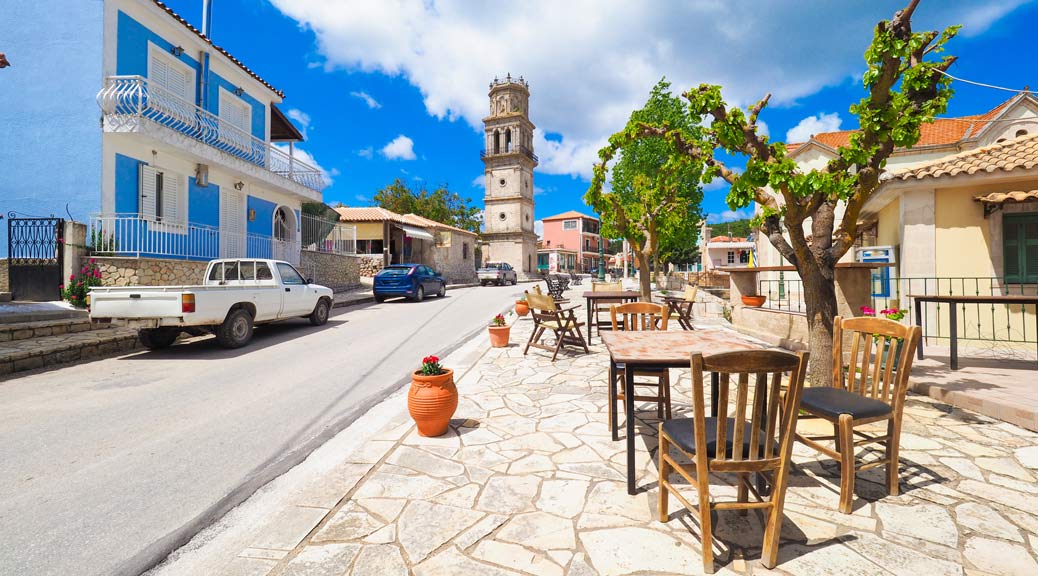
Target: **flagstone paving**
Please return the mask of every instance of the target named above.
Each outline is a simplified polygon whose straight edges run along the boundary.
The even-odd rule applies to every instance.
[[[236,560],[241,573],[283,575],[545,575],[700,574],[702,569],[697,524],[674,500],[669,523],[656,521],[655,409],[638,412],[638,495],[626,494],[624,441],[611,441],[606,422],[606,355],[597,337],[590,355],[564,354],[553,364],[548,354],[533,351],[524,358],[521,346],[489,350],[458,382],[461,400],[449,433],[439,438],[420,438],[404,413],[386,425],[362,456],[353,458],[342,498],[305,537],[295,536],[295,545],[250,548]],[[1035,549],[1038,544],[1038,434],[911,394],[904,412],[900,496],[886,497],[881,468],[859,474],[853,514],[838,514],[838,464],[798,445],[786,504],[779,563],[772,571],[759,565],[762,525],[758,515],[720,512],[716,525],[718,574],[821,575],[1038,575]],[[675,381],[675,413],[688,413],[689,382],[686,370]],[[526,341],[532,322],[521,318],[512,329],[512,343]],[[734,496],[734,488],[716,489],[716,496]]]

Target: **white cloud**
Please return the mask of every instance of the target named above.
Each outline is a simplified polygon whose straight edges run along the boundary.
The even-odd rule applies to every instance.
[[[770,137],[770,131],[769,127],[765,121],[758,119],[757,123],[758,127],[758,133],[764,136]]]
[[[363,149],[357,151],[356,154],[361,157],[367,159],[372,159],[374,151],[372,146],[370,146]]]
[[[331,186],[334,181],[333,176],[338,176],[339,172],[335,167],[330,171],[322,167],[311,154],[296,144],[292,152],[293,158],[311,166],[318,170],[322,175],[327,185]],[[273,143],[273,146],[288,154],[290,149],[287,144],[283,144]]]
[[[968,37],[975,37],[986,31],[992,24],[1028,1],[1029,0],[1010,0],[1001,2],[987,2],[977,3],[965,10],[958,21],[963,24],[962,35]]]
[[[479,175],[472,180],[471,185],[474,188],[478,188],[482,189],[485,188],[486,182],[485,184],[486,175]]]
[[[744,219],[752,218],[754,214],[754,208],[752,206],[736,210],[726,210],[719,213],[711,213],[706,216],[707,223],[712,224],[721,223]]]
[[[388,159],[414,160],[416,156],[413,149],[413,140],[403,134],[399,135],[381,149],[381,153]]]
[[[354,91],[349,93],[350,95],[359,99],[363,100],[369,109],[375,109],[380,108],[383,106],[371,96],[363,91]]]
[[[291,108],[284,114],[290,119],[294,121],[299,128],[302,134],[304,139],[308,139],[308,129],[311,124],[311,118],[307,113],[295,108]]]
[[[532,0],[516,5],[502,19],[499,4],[444,0],[432,2],[341,0],[271,0],[278,9],[315,34],[317,53],[327,71],[341,69],[399,76],[420,90],[428,113],[438,118],[464,121],[479,133],[488,107],[486,89],[493,77],[522,73],[531,83],[531,119],[543,132],[561,135],[561,140],[547,141],[539,134],[534,146],[541,159],[540,172],[588,177],[597,152],[608,136],[623,127],[631,111],[643,104],[654,82],[666,74],[677,94],[702,82],[722,84],[729,101],[745,107],[771,91],[773,107],[787,105],[824,87],[861,77],[864,53],[877,20],[890,18],[905,0],[829,3],[822,10],[812,3],[765,3],[706,0],[691,2],[644,3],[625,0],[581,0],[563,3],[552,0]],[[915,29],[930,29],[956,23],[969,15],[979,30],[1004,15],[1021,0],[989,0],[981,10],[975,0],[948,0],[923,4],[916,13]]]
[[[534,230],[535,234],[539,237],[543,237],[544,228],[544,224],[543,220],[535,220],[534,225]]]
[[[798,143],[808,141],[812,135],[824,132],[839,131],[842,121],[838,113],[819,113],[821,114],[809,116],[803,119],[794,127],[787,132],[785,141],[789,143]]]

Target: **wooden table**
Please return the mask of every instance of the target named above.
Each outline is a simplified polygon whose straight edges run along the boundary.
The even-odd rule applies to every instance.
[[[608,303],[624,303],[637,301],[641,296],[640,292],[636,291],[626,290],[622,291],[587,291],[582,294],[586,301],[588,332],[588,343],[590,344],[592,336],[593,326],[592,321],[593,305],[605,301]],[[597,312],[595,312],[595,325],[598,321]],[[601,331],[599,328],[599,334],[601,337]]]
[[[922,307],[924,302],[949,303],[950,361],[952,370],[957,370],[958,366],[957,323],[958,325],[956,304],[1005,304],[1036,305],[1036,315],[1038,315],[1038,295],[994,295],[982,296],[960,295],[911,295],[907,297],[915,301],[916,325],[923,326]],[[919,359],[923,359],[923,343],[925,337],[919,341],[917,354]]]
[[[698,351],[706,356],[732,351],[762,349],[767,347],[732,331],[714,329],[691,331],[652,331],[612,332],[600,335],[610,355],[609,384],[609,401],[610,421],[614,422],[612,433],[614,442],[618,438],[616,405],[612,400],[616,394],[616,370],[623,369],[625,374],[624,385],[626,420],[627,475],[628,494],[636,494],[635,477],[635,451],[634,374],[636,370],[648,368],[690,368],[690,354]],[[716,416],[719,379],[715,373],[711,378],[711,414]]]
[[[694,302],[680,297],[665,297],[664,300],[671,312],[677,316],[679,324],[684,330],[693,330],[692,319],[692,308]]]

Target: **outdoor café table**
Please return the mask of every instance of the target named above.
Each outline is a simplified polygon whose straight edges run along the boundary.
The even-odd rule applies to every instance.
[[[682,297],[665,297],[664,300],[672,313],[677,316],[679,324],[684,330],[693,330],[692,320],[691,315],[694,302],[686,300]]]
[[[605,301],[613,303],[624,303],[637,301],[641,296],[640,292],[627,290],[623,291],[599,291],[601,292],[587,291],[582,294],[586,301],[588,333],[588,343],[590,344],[593,329],[592,316],[593,303],[599,301]],[[597,314],[595,314],[595,324],[598,321]],[[601,330],[599,326],[599,334],[601,337]]]
[[[636,494],[635,477],[635,449],[634,374],[637,369],[658,368],[686,368],[690,366],[691,352],[700,352],[705,356],[732,351],[761,349],[766,347],[730,330],[711,330],[683,331],[621,331],[599,334],[610,355],[609,384],[609,399],[615,398],[616,388],[615,376],[617,369],[623,369],[625,374],[624,387],[626,418],[627,477],[628,493],[632,495]],[[711,415],[716,416],[719,380],[716,373],[711,375]],[[615,402],[609,401],[610,421],[615,424],[612,430],[613,440],[619,440],[616,427],[617,415]]]
[[[923,320],[922,310],[924,302],[949,303],[950,361],[952,371],[958,369],[957,314],[956,304],[1018,304],[1022,306],[1035,305],[1038,315],[1038,295],[981,295],[977,296],[969,295],[908,295],[915,302],[916,325],[922,326]],[[917,352],[919,360],[923,358],[923,342],[925,338],[920,340]]]

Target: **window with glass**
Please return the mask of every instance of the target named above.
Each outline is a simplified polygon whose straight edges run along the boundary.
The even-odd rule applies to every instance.
[[[1022,214],[1004,214],[1003,219],[1003,247],[1005,279],[1007,283],[1038,283],[1038,213],[1026,213]]]
[[[727,264],[734,264],[735,262],[735,252],[733,251],[728,251],[727,254]]]
[[[749,252],[744,250],[743,250],[739,252],[739,263],[742,264],[748,264],[749,260]]]
[[[563,223],[563,230],[577,230],[577,220],[564,220]]]
[[[287,285],[305,285],[305,281],[296,269],[289,264],[282,262],[276,263],[283,284]]]

